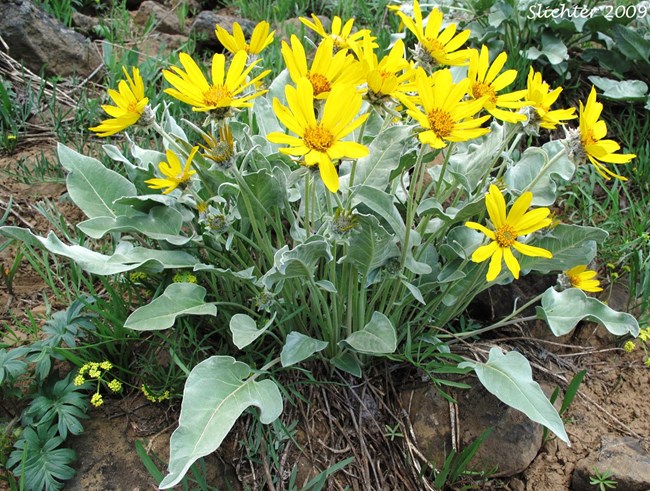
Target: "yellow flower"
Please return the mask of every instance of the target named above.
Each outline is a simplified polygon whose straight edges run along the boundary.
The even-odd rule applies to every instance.
[[[74,385],[76,386],[80,386],[84,384],[85,380],[83,376],[84,375],[78,374],[74,379]]]
[[[435,148],[442,148],[446,146],[446,142],[457,142],[470,140],[488,133],[489,129],[480,127],[490,116],[485,116],[473,119],[471,118],[482,109],[484,100],[463,101],[469,85],[469,80],[465,79],[458,84],[453,84],[451,72],[447,69],[440,70],[434,74],[432,79],[427,76],[421,68],[417,71],[416,83],[423,112],[415,106],[412,101],[404,98],[403,102],[408,108],[407,112],[412,117],[426,130],[419,134],[420,141]]]
[[[421,47],[429,58],[429,62],[434,62],[439,65],[466,65],[469,54],[467,50],[458,50],[468,39],[470,35],[470,30],[464,30],[456,35],[456,24],[450,24],[441,31],[443,20],[443,13],[436,8],[432,10],[427,19],[425,28],[421,11],[418,1],[414,0],[413,5],[413,19],[401,11],[396,12],[406,27],[416,36]]]
[[[250,44],[247,43],[242,29],[239,23],[233,22],[233,34],[231,35],[227,30],[216,24],[215,32],[216,36],[221,44],[230,52],[234,54],[240,51],[245,51],[247,54],[256,55],[273,42],[275,30],[269,33],[270,27],[268,21],[262,21],[255,26],[251,37]]]
[[[367,38],[373,43],[374,39],[368,29],[362,29],[352,34],[354,19],[350,19],[343,25],[342,20],[339,16],[334,16],[331,26],[331,33],[327,32],[319,18],[313,12],[311,15],[313,22],[305,17],[300,17],[300,21],[306,26],[314,31],[324,39],[331,38],[334,42],[334,49],[339,50],[346,51],[350,49],[355,53],[359,53],[360,48],[358,43]]]
[[[118,84],[118,90],[109,89],[108,94],[116,105],[102,105],[103,109],[111,118],[105,120],[97,126],[89,128],[91,131],[96,132],[98,136],[105,137],[115,134],[137,123],[140,119],[148,104],[149,100],[144,94],[144,85],[138,68],[132,68],[132,78],[128,73],[125,67],[122,68],[127,80],[120,80]]]
[[[607,180],[613,177],[622,180],[628,180],[624,177],[616,174],[604,166],[603,163],[624,164],[635,158],[636,154],[622,154],[616,153],[620,148],[619,144],[612,140],[603,139],[607,134],[606,122],[599,119],[603,107],[602,103],[597,102],[595,89],[593,85],[585,106],[580,101],[579,120],[579,132],[581,147],[577,154],[578,161],[583,161],[585,156],[595,167],[598,173]]]
[[[552,110],[550,108],[556,101],[563,89],[559,87],[551,91],[549,85],[543,82],[541,73],[535,72],[531,66],[527,80],[527,86],[525,98],[528,104],[534,108],[539,119],[539,127],[552,130],[556,128],[558,124],[563,124],[564,121],[576,118],[575,112],[575,108]]]
[[[121,392],[122,388],[122,383],[115,379],[113,380],[107,384],[109,389],[113,392],[118,393],[116,392]]]
[[[519,278],[520,266],[511,249],[513,248],[520,253],[528,256],[537,257],[552,258],[552,252],[520,242],[516,238],[532,233],[545,227],[551,223],[548,217],[550,210],[546,208],[539,208],[527,212],[533,198],[532,192],[524,192],[513,204],[508,214],[506,216],[506,204],[502,193],[497,186],[491,184],[485,200],[487,210],[494,229],[493,231],[475,222],[466,222],[465,226],[472,229],[479,230],[492,241],[488,244],[477,248],[472,255],[472,261],[479,263],[491,258],[490,264],[486,275],[487,281],[494,281],[502,270],[502,259],[516,280]]]
[[[415,77],[415,72],[404,56],[405,50],[403,40],[397,40],[390,52],[379,61],[371,41],[367,38],[363,41],[361,53],[361,61],[368,88],[368,98],[371,103],[379,103],[393,99],[400,100],[407,97],[407,92],[413,91],[414,87],[410,82]]]
[[[639,336],[638,336],[641,341],[646,342],[650,341],[650,327],[648,327],[644,329],[640,329]]]
[[[648,367],[650,367],[650,357],[646,357],[644,361],[644,365]]]
[[[191,177],[196,171],[190,169],[191,163],[199,147],[195,146],[191,151],[183,168],[176,154],[170,149],[166,150],[167,162],[159,163],[159,170],[167,178],[154,178],[144,181],[153,189],[158,189],[167,188],[162,194],[169,194],[181,184],[189,181]]]
[[[99,364],[99,366],[104,370],[111,370],[113,366],[111,362],[109,361],[104,361]]]
[[[626,342],[623,347],[624,350],[629,353],[635,350],[636,346],[634,342],[630,340]]]
[[[308,69],[306,54],[302,42],[293,34],[290,39],[291,47],[283,40],[281,51],[292,81],[297,84],[300,79],[306,77],[313,87],[314,96],[318,99],[326,99],[335,84],[356,85],[362,82],[363,73],[360,63],[355,60],[353,56],[349,55],[344,51],[340,51],[334,54],[333,49],[334,42],[332,38],[325,38],[317,48],[311,67]]]
[[[90,401],[92,405],[96,407],[100,407],[103,403],[103,398],[100,393],[96,393],[94,394],[93,394]]]
[[[565,272],[565,274],[569,281],[572,287],[588,292],[599,292],[603,290],[600,286],[599,280],[595,279],[597,274],[596,271],[586,269],[587,265],[578,265]]]
[[[526,120],[526,115],[519,113],[504,110],[500,108],[518,109],[526,105],[526,102],[521,100],[525,94],[525,90],[497,95],[497,93],[513,83],[517,75],[517,71],[513,69],[507,70],[500,74],[507,60],[507,54],[501,51],[490,67],[489,62],[489,50],[484,44],[479,51],[474,49],[470,50],[468,73],[470,84],[469,95],[474,99],[484,98],[483,108],[494,117],[509,123],[514,123]]]
[[[234,55],[227,72],[225,66],[225,56],[221,54],[215,54],[212,61],[211,72],[212,84],[209,83],[194,60],[187,53],[180,53],[179,58],[183,68],[172,66],[171,70],[163,70],[164,77],[174,88],[166,89],[165,93],[179,100],[192,106],[193,111],[214,111],[213,115],[218,118],[223,118],[229,116],[232,109],[252,106],[251,100],[261,95],[267,91],[258,91],[254,89],[256,83],[268,74],[271,70],[266,70],[253,79],[247,79],[250,72],[259,61],[258,59],[246,68],[247,54],[243,50]],[[252,88],[244,96],[244,90]]]
[[[281,153],[303,157],[305,165],[310,166],[318,165],[322,181],[331,192],[337,192],[339,187],[338,174],[332,160],[347,158],[355,159],[365,157],[369,152],[365,146],[355,142],[341,140],[363,123],[368,117],[367,113],[354,120],[361,107],[362,101],[361,95],[356,92],[353,87],[341,85],[334,87],[325,103],[320,122],[316,119],[314,111],[314,94],[312,86],[307,79],[303,78],[297,82],[297,87],[287,86],[285,90],[288,107],[284,106],[275,98],[273,102],[274,111],[280,121],[292,132],[299,136],[293,136],[278,132],[272,132],[267,137],[270,142],[290,145],[280,149]]]

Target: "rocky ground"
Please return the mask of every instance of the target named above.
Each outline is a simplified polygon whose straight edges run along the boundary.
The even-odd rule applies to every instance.
[[[302,480],[350,456],[355,461],[329,479],[327,489],[381,490],[407,490],[430,489],[415,477],[443,458],[443,452],[468,444],[488,427],[495,428],[474,459],[475,469],[496,469],[490,480],[475,479],[477,489],[509,489],[513,491],[550,491],[598,489],[588,482],[596,471],[610,471],[620,490],[650,491],[650,407],[647,402],[650,372],[636,353],[625,353],[618,342],[603,329],[588,323],[561,339],[553,338],[541,325],[523,325],[472,349],[487,351],[492,344],[523,350],[534,360],[535,376],[549,394],[557,387],[563,389],[579,370],[588,370],[576,399],[565,416],[571,448],[553,438],[544,439],[542,429],[480,389],[451,392],[457,403],[450,403],[418,380],[420,375],[403,367],[385,366],[366,382],[355,381],[349,389],[320,388],[309,396],[315,403],[305,406],[298,403],[283,415],[285,425],[296,421],[295,444],[284,447],[279,472],[285,476],[295,464]],[[65,487],[72,490],[129,490],[154,488],[154,481],[141,464],[133,442],[141,441],[144,449],[165,460],[169,436],[174,429],[179,407],[152,404],[135,392],[93,411],[82,435],[71,440],[78,453],[78,476]],[[26,1],[11,0],[0,4],[0,73],[19,90],[45,66],[47,75],[66,77],[73,73],[87,84],[102,71],[101,44],[86,37],[99,20],[77,14],[74,31],[67,29]],[[70,228],[82,218],[80,212],[67,200],[63,183],[22,182],[4,173],[0,186],[0,217],[11,198],[14,204],[6,224],[31,228],[35,233],[46,234],[52,226],[35,208],[47,202],[61,213]],[[229,29],[235,20],[250,30],[252,24],[225,11],[202,10],[198,3],[185,24],[180,26],[172,5],[147,1],[133,3],[133,22],[143,24],[153,15],[156,26],[146,41],[154,49],[178,46],[189,32],[203,32],[208,46],[212,43],[215,22]],[[211,484],[222,489],[262,489],[262,474],[270,469],[258,469],[247,460],[241,443],[244,427],[237,427],[219,454],[207,459]],[[25,261],[15,278],[12,290],[0,289],[0,324],[9,323],[29,310],[38,317],[46,313],[42,280]],[[0,170],[15,171],[17,163],[34,167],[43,157],[55,161],[55,141],[41,115],[35,113],[29,130],[12,154],[0,154]],[[625,290],[614,284],[605,293],[609,304],[618,309],[626,308]],[[0,253],[3,266],[12,261],[17,249],[9,247]],[[534,293],[523,290],[512,293],[523,300]],[[19,65],[30,71],[17,76]],[[66,101],[73,106],[74,93]]]

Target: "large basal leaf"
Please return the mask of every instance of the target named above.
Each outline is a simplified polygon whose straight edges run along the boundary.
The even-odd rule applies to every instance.
[[[248,199],[252,198],[253,212],[256,214],[266,214],[275,208],[282,208],[284,205],[284,198],[286,191],[286,184],[281,182],[276,174],[271,174],[266,170],[262,169],[257,172],[244,175],[243,179],[248,189],[253,194]],[[242,202],[237,206],[242,214],[246,213],[246,208]],[[242,193],[246,191],[242,188]]]
[[[261,328],[258,329],[257,325],[254,319],[245,314],[236,314],[231,317],[229,327],[233,338],[233,342],[237,347],[238,349],[242,349],[250,344],[265,332],[271,325],[276,317],[276,313],[274,313],[272,318]]]
[[[168,489],[180,482],[190,467],[196,460],[213,452],[218,448],[244,410],[254,405],[260,409],[260,421],[265,424],[270,424],[279,417],[283,409],[283,400],[277,385],[271,380],[256,381],[252,376],[252,370],[248,365],[227,356],[213,356],[194,367],[185,384],[178,428],[172,434],[170,445],[170,457],[167,475],[160,484],[160,489]]]
[[[312,278],[316,270],[316,266],[321,259],[328,261],[332,259],[328,243],[324,240],[316,236],[312,236],[307,242],[298,245],[292,250],[287,245],[277,251],[274,257],[274,266],[260,279],[263,285],[269,288],[278,281],[291,278],[301,278],[308,279]]]
[[[174,209],[164,206],[153,207],[147,214],[131,210],[129,216],[105,217],[98,217],[87,220],[78,224],[78,228],[87,235],[95,239],[99,239],[109,232],[137,232],[156,240],[164,240],[175,245],[182,245],[190,241],[192,237],[186,237],[179,235],[183,221],[181,213]]]
[[[353,333],[344,340],[350,347],[359,352],[371,354],[389,354],[394,352],[397,347],[396,331],[390,320],[382,313],[375,311],[372,316],[370,322],[367,323],[362,330]]]
[[[525,150],[520,160],[511,166],[505,174],[504,179],[508,189],[516,193],[520,193],[525,190],[531,191],[533,195],[532,206],[547,206],[555,203],[557,186],[553,178],[557,176],[567,181],[571,179],[575,171],[575,166],[566,154],[565,148],[562,142],[556,140],[544,144],[542,148],[532,147]],[[543,167],[554,158],[557,159],[541,174]],[[535,183],[531,190],[526,188],[535,181]]]
[[[601,97],[617,100],[638,100],[645,101],[648,93],[648,86],[645,82],[638,80],[628,80],[618,81],[603,77],[593,76],[588,76],[589,80],[599,89],[603,92]]]
[[[528,244],[551,251],[554,257],[550,259],[517,255],[522,270],[533,270],[545,273],[553,271],[564,271],[581,264],[588,264],[596,255],[596,244],[604,241],[608,235],[604,230],[598,228],[564,224],[559,224],[547,235],[538,239],[530,240]]]
[[[216,305],[205,302],[206,288],[192,283],[171,283],[162,294],[148,304],[138,308],[126,319],[124,326],[133,330],[146,331],[167,329],[173,326],[177,317],[185,315],[209,315],[216,316],[217,310]]]
[[[570,446],[570,443],[561,418],[556,410],[546,397],[539,385],[533,380],[531,367],[527,359],[519,353],[514,351],[504,354],[499,348],[495,347],[490,350],[488,361],[484,364],[471,361],[459,363],[459,368],[472,368],[476,373],[480,381],[486,389],[504,403],[524,413],[530,419],[545,426]]]
[[[309,358],[315,353],[324,350],[328,345],[327,341],[318,340],[295,331],[291,331],[287,336],[281,352],[281,363],[283,367],[291,366]]]
[[[397,167],[405,145],[405,140],[412,135],[412,128],[407,126],[392,126],[376,137],[369,146],[370,153],[365,157],[357,160],[353,185],[364,185],[383,190],[389,185],[391,172]],[[340,177],[341,188],[344,192],[349,187],[350,173]]]
[[[608,331],[615,335],[620,336],[629,334],[635,337],[639,335],[639,325],[636,319],[630,314],[615,311],[597,299],[586,295],[583,291],[576,288],[572,288],[559,292],[550,287],[541,298],[541,306],[537,307],[537,317],[546,321],[554,335],[559,336],[570,333],[581,320],[587,320],[597,322],[604,325]]]
[[[384,265],[391,258],[399,256],[399,251],[394,239],[379,222],[376,217],[369,215],[355,215],[357,221],[350,234],[348,253],[340,262],[349,262],[355,265],[358,272],[367,278],[369,273]]]
[[[502,145],[504,138],[504,126],[492,121],[489,134],[474,140],[470,143],[462,143],[456,144],[456,152],[450,156],[448,164],[448,170],[464,188],[468,193],[473,193],[485,175],[491,165],[503,150]]]
[[[66,180],[68,192],[74,203],[90,218],[105,216],[113,217],[126,214],[128,208],[123,205],[118,205],[114,203],[118,198],[137,194],[135,186],[127,179],[115,172],[106,168],[99,160],[89,157],[80,154],[62,144],[58,144],[58,154],[61,164],[69,173]]]
[[[32,234],[29,230],[18,227],[0,227],[0,235],[19,240],[31,246],[44,248],[50,252],[71,259],[87,272],[100,275],[108,275],[121,273],[139,268],[152,272],[159,272],[168,268],[193,268],[198,260],[193,256],[185,252],[177,250],[159,250],[135,247],[131,243],[125,242],[119,243],[113,255],[109,256],[95,252],[78,245],[66,245],[52,232],[45,238]]]

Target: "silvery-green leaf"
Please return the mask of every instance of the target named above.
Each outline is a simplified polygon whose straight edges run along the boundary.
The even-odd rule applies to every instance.
[[[166,132],[171,135],[176,137],[181,140],[185,142],[189,141],[187,136],[185,132],[182,127],[178,125],[174,117],[170,114],[169,110],[169,106],[165,104],[163,112],[162,125]],[[168,142],[167,140],[163,140],[166,145]]]
[[[285,129],[279,124],[272,106],[272,99],[265,97],[258,97],[253,105],[253,113],[255,116],[255,121],[259,129],[259,135],[267,135],[272,132],[279,132],[284,133]],[[274,144],[265,139],[265,141],[262,145],[263,152],[267,154],[267,155],[273,153]]]
[[[330,293],[337,293],[337,289],[335,285],[330,281],[326,280],[320,280],[315,282],[316,285],[320,288]]]
[[[342,351],[337,355],[329,361],[337,368],[356,377],[361,377],[361,366],[358,360],[354,354],[350,352],[346,351]]]
[[[150,209],[148,214],[132,211],[128,216],[106,217],[98,217],[87,220],[78,224],[78,228],[87,235],[95,239],[99,239],[109,232],[137,232],[156,240],[165,240],[171,244],[182,245],[190,241],[192,237],[186,237],[179,235],[182,224],[182,216],[176,209],[161,206]]]
[[[548,250],[553,254],[553,258],[549,259],[538,257],[523,256],[515,253],[520,263],[522,270],[533,270],[545,273],[553,271],[564,271],[581,264],[587,264],[596,256],[597,244],[604,241],[608,235],[604,230],[598,228],[564,224],[559,224],[545,236],[529,240],[528,244]]]
[[[444,221],[447,227],[455,223],[462,222],[475,218],[480,212],[485,210],[484,200],[484,196],[480,196],[471,202],[462,202],[454,206],[450,206],[445,209],[435,198],[428,198],[421,201],[417,209],[418,216],[430,216],[438,218]]]
[[[328,261],[332,259],[331,253],[329,249],[329,244],[324,240],[316,236],[313,236],[304,243],[298,245],[292,250],[287,245],[278,250],[274,257],[274,266],[262,277],[261,281],[267,288],[271,288],[277,281],[290,278],[302,278],[307,279],[312,278],[316,270],[316,266],[320,260],[324,259]]]
[[[283,400],[277,385],[271,380],[256,381],[252,376],[252,370],[248,365],[227,356],[213,356],[193,368],[185,384],[178,428],[173,432],[170,443],[170,457],[167,475],[160,484],[160,489],[168,489],[180,482],[190,467],[196,460],[213,452],[219,447],[243,411],[252,406],[257,406],[260,410],[259,420],[265,424],[270,424],[281,415],[283,407]]]
[[[648,86],[645,82],[638,80],[627,80],[619,81],[597,76],[589,76],[588,79],[599,89],[603,92],[601,97],[616,100],[645,100],[648,95]]]
[[[538,384],[533,380],[531,367],[527,359],[519,353],[514,351],[505,354],[498,348],[494,347],[490,351],[487,363],[465,362],[459,364],[460,368],[470,367],[474,369],[480,381],[486,389],[504,403],[522,412],[532,420],[543,425],[553,432],[565,443],[569,444],[569,439],[564,427],[563,421]]]
[[[629,334],[636,338],[639,332],[639,325],[636,319],[630,314],[615,311],[597,299],[586,295],[583,291],[576,288],[572,288],[559,292],[553,288],[549,288],[542,297],[541,306],[537,307],[537,317],[546,321],[555,336],[560,336],[571,332],[582,319],[600,323],[611,333],[618,336]]]
[[[353,186],[364,185],[383,190],[389,185],[391,172],[397,167],[405,145],[405,140],[412,135],[412,127],[397,125],[389,128],[375,138],[369,146],[370,153],[365,157],[358,160],[356,164]],[[340,177],[340,184],[342,192],[346,191],[349,185],[350,175],[348,174]]]
[[[568,50],[565,44],[558,38],[552,35],[543,32],[541,39],[542,51],[534,47],[529,47],[526,53],[527,59],[535,60],[542,56],[546,56],[550,63],[554,65],[559,64],[568,58]]]
[[[309,358],[315,353],[324,350],[328,345],[327,341],[318,340],[295,331],[293,331],[288,334],[281,352],[281,363],[283,367],[291,366]]]
[[[475,249],[482,245],[485,240],[485,235],[477,231],[464,226],[458,226],[451,229],[447,235],[447,240],[440,249],[440,254],[449,259],[457,257],[464,259],[470,259],[472,254]]]
[[[34,235],[29,230],[16,227],[0,227],[0,235],[19,240],[34,246],[42,247],[51,252],[71,259],[87,272],[100,275],[108,275],[126,272],[139,268],[152,272],[158,272],[168,268],[192,268],[197,262],[197,258],[183,251],[177,250],[158,250],[139,247],[134,247],[131,243],[123,242],[118,245],[113,255],[109,256],[95,252],[78,245],[66,245],[52,232],[45,238]]]
[[[456,143],[455,152],[449,157],[448,168],[449,173],[455,177],[457,181],[461,183],[465,190],[470,193],[474,192],[479,184],[483,179],[486,173],[490,171],[490,167],[495,160],[503,150],[502,146],[504,139],[504,126],[494,121],[491,124],[489,133],[479,138],[466,143]]]
[[[166,207],[174,207],[178,200],[172,196],[161,194],[149,194],[147,195],[142,195],[120,198],[115,201],[116,204],[128,205],[135,210],[145,213],[148,213],[153,208],[163,204]]]
[[[279,102],[286,105],[285,89],[288,84],[293,84],[288,70],[284,68],[280,73],[271,83],[269,87],[269,91],[266,97],[272,102],[274,98],[278,98]]]
[[[424,305],[426,305],[426,303],[419,288],[402,278],[401,282],[409,291],[417,301]]]
[[[230,276],[236,278],[248,280],[254,280],[255,276],[253,272],[255,268],[252,266],[244,270],[240,271],[233,271],[229,269],[218,268],[211,264],[198,263],[194,266],[193,271],[209,271],[219,276],[220,275]]]
[[[390,320],[382,313],[375,311],[372,316],[370,321],[359,331],[354,332],[344,340],[348,345],[358,352],[372,354],[389,354],[394,352],[397,347],[396,331]]]
[[[566,181],[570,180],[575,172],[575,164],[567,157],[564,145],[559,141],[555,140],[547,143],[541,148],[533,147],[526,149],[518,162],[514,163],[505,173],[504,180],[509,190],[518,194],[526,190],[531,191],[533,195],[532,206],[547,206],[555,203],[557,186],[553,177],[558,176]],[[540,176],[542,169],[552,158],[556,160]],[[527,187],[535,181],[531,190]]]
[[[363,205],[364,209],[369,210],[382,217],[389,225],[396,234],[401,238],[405,236],[406,227],[402,218],[393,201],[393,196],[379,189],[367,186],[355,186],[353,192],[354,192],[353,207],[355,207]]]
[[[66,180],[69,195],[75,204],[90,218],[105,216],[113,217],[125,214],[128,208],[123,205],[118,205],[114,203],[118,198],[137,194],[135,186],[127,179],[115,172],[106,168],[99,160],[80,154],[59,143],[57,149],[61,164],[69,173]]]
[[[132,142],[131,141],[130,148],[131,153],[137,162],[137,166],[142,169],[145,170],[152,166],[157,167],[160,162],[167,161],[166,153],[160,152],[156,150],[145,149]]]
[[[256,321],[246,314],[236,314],[231,317],[229,327],[233,337],[233,342],[239,350],[249,345],[265,332],[266,332],[273,322],[276,316],[275,312],[272,317],[263,327],[258,329]]]
[[[374,270],[384,265],[389,259],[399,256],[399,251],[394,239],[379,222],[376,217],[369,215],[363,215],[359,214],[355,216],[356,222],[355,226],[350,232],[348,254],[340,261],[354,264],[358,272],[367,277]]]
[[[185,315],[209,315],[216,316],[217,309],[214,304],[205,302],[206,288],[192,283],[171,283],[162,294],[148,304],[138,308],[125,321],[124,327],[140,331],[163,330],[173,326],[177,317]]]
[[[253,214],[267,214],[274,209],[281,209],[284,205],[284,198],[286,190],[285,183],[281,182],[277,176],[264,169],[260,169],[259,171],[242,176],[246,186],[246,197],[252,202]],[[249,215],[240,193],[240,201],[237,206],[244,217]]]

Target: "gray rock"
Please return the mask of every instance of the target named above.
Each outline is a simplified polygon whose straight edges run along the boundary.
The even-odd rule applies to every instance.
[[[95,26],[99,25],[100,23],[99,19],[75,11],[72,15],[72,20],[76,31],[88,36],[94,33]]]
[[[223,51],[223,47],[216,38],[215,29],[217,24],[232,33],[233,22],[239,23],[246,37],[250,37],[256,24],[256,23],[246,19],[230,15],[221,14],[211,11],[201,11],[194,19],[190,28],[190,34],[194,34],[197,37],[198,43],[201,47],[219,51]]]
[[[478,471],[496,469],[495,477],[512,476],[521,472],[528,467],[538,453],[542,444],[543,428],[530,420],[522,413],[504,404],[482,387],[476,380],[463,380],[473,385],[472,389],[460,391],[454,394],[457,403],[458,425],[457,429],[461,450],[470,444],[488,428],[493,428],[492,433],[479,448],[469,465],[469,469]],[[434,387],[428,386],[402,394],[402,403],[408,408],[419,450],[436,466],[440,467],[452,447],[449,403],[439,395]]]
[[[601,473],[607,471],[611,472],[611,479],[617,482],[616,489],[622,491],[650,491],[650,442],[636,439],[631,437],[611,436],[602,436],[601,441],[601,448],[597,451],[593,451],[584,459],[578,462],[572,476],[572,491],[592,491],[595,487],[589,483],[590,477],[595,475],[595,468]]]
[[[96,47],[84,36],[68,28],[27,0],[12,0],[0,2],[0,32],[9,49],[8,55],[32,71],[38,74],[43,67],[46,75],[66,77],[75,74],[83,76],[89,75],[101,65],[102,59]]]
[[[167,34],[180,34],[184,32],[185,26],[180,24],[180,20],[176,12],[156,2],[149,0],[142,2],[134,16],[134,23],[141,25],[146,25],[152,17],[155,24],[155,30]]]

